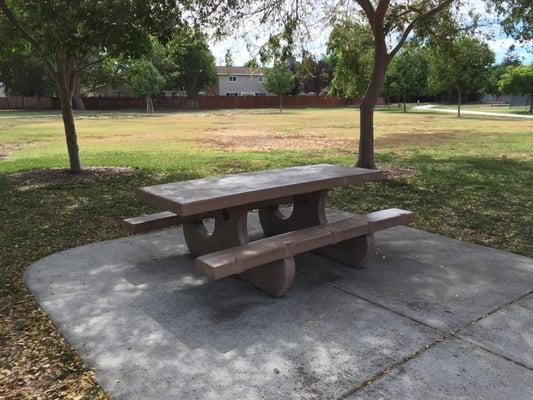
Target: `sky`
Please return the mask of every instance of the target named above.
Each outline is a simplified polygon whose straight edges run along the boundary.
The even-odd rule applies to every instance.
[[[257,29],[257,25],[250,25],[246,28],[251,32],[240,31],[233,36],[228,37],[221,41],[211,41],[210,46],[215,58],[217,65],[224,65],[224,57],[227,50],[230,49],[235,66],[243,65],[247,61],[255,54],[257,54],[257,49],[261,43],[261,39],[257,40],[250,39],[250,36],[256,36]],[[485,39],[496,56],[496,62],[500,62],[504,56],[509,47],[514,44],[516,53],[521,57],[523,62],[527,64],[533,62],[533,45],[522,44],[506,36],[498,23],[491,23],[485,29],[485,33],[490,35],[492,39]],[[326,52],[326,44],[330,29],[325,29],[314,35],[306,44],[306,49],[318,57],[323,56]],[[242,36],[249,36],[243,40]],[[480,0],[472,0],[475,2]]]

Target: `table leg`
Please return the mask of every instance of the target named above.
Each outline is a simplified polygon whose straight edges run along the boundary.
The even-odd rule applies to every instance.
[[[314,252],[320,255],[341,263],[341,264],[355,268],[361,268],[368,257],[375,253],[374,240],[374,235],[365,235],[337,243],[337,244],[316,249]]]
[[[327,223],[325,208],[327,195],[327,191],[319,191],[317,192],[294,196],[292,214],[285,218],[280,211],[278,205],[265,208],[260,208],[258,211],[261,225],[266,236],[271,236],[312,226]]]
[[[327,194],[327,191],[320,191],[296,196],[294,196],[293,211],[291,215],[287,217],[283,217],[278,206],[259,209],[259,217],[264,232],[266,236],[271,236],[308,227],[327,223],[325,210]],[[357,268],[361,267],[369,255],[374,252],[374,246],[373,235],[366,235],[344,241],[337,244],[314,250],[314,252],[321,255],[339,262],[348,266]]]
[[[290,257],[251,269],[236,276],[240,279],[250,283],[273,297],[280,297],[286,294],[293,283],[295,275],[295,267],[294,258]]]
[[[247,229],[247,215],[248,211],[247,207],[235,207],[218,211],[214,216],[215,223],[213,232],[210,234],[207,230],[202,219],[190,222],[183,223],[183,231],[188,248],[191,254],[195,256],[199,256],[228,248],[248,243],[249,241]]]

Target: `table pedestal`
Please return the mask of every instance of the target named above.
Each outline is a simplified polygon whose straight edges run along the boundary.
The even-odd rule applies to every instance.
[[[186,242],[190,252],[194,257],[249,243],[247,227],[248,207],[238,207],[221,210],[214,215],[214,231],[210,234],[204,224],[203,219],[183,224],[183,230]],[[292,285],[295,275],[295,268],[294,259],[291,257],[254,268],[235,276],[242,280],[248,282],[272,296],[277,297],[284,296]]]
[[[185,240],[191,255],[195,256],[199,256],[221,250],[249,243],[247,228],[247,215],[248,211],[247,207],[236,207],[217,211],[214,215],[214,229],[212,233],[209,233],[204,224],[203,219],[183,223],[183,229]]]
[[[292,212],[289,216],[284,217],[280,210],[278,205],[259,209],[259,217],[265,236],[271,236],[283,233],[313,226],[327,223],[327,219],[325,210],[327,195],[327,191],[318,191],[316,192],[294,196],[293,208]],[[314,250],[314,252],[321,255],[348,266],[358,268],[362,266],[369,255],[374,252],[373,235],[368,235],[350,239],[331,246],[324,247]]]

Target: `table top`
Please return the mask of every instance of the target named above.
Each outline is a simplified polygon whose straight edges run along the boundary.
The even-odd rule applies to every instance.
[[[381,171],[361,168],[339,166],[328,164],[318,164],[303,166],[268,170],[249,173],[245,173],[171,183],[139,188],[136,192],[136,197],[140,200],[182,216],[187,216],[205,213],[226,208],[249,204],[328,189],[382,179],[383,175]]]

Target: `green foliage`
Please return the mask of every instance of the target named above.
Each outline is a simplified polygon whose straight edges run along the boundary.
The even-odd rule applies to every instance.
[[[499,88],[501,92],[510,94],[521,95],[530,95],[530,107],[529,112],[533,112],[533,64],[526,66],[509,66],[499,80]]]
[[[227,49],[224,57],[225,65],[226,66],[233,66],[234,64],[232,56],[231,51],[230,49]]]
[[[55,86],[53,81],[48,75],[43,65],[38,60],[28,55],[14,54],[10,56],[0,58],[0,82],[4,83],[7,95],[36,96],[42,96],[53,95],[55,92]]]
[[[244,66],[250,68],[258,68],[259,66],[259,64],[256,58],[254,58],[256,57],[252,58],[245,63]]]
[[[170,58],[176,67],[174,78],[171,80],[173,88],[183,88],[186,92],[188,96],[195,96],[201,91],[209,88],[212,83],[216,81],[216,71],[215,60],[208,46],[206,37],[201,32],[189,28],[181,30],[177,35],[175,35],[170,43]]]
[[[302,60],[300,64],[296,75],[299,82],[299,91],[306,93],[315,92],[313,93],[320,94],[329,88],[332,80],[332,65],[328,58],[323,58],[318,60],[311,54],[305,51],[302,56]]]
[[[28,37],[15,38],[13,45],[18,45],[21,39],[31,53],[53,64],[59,56],[79,60],[94,54],[126,54],[130,56],[140,56],[150,48],[150,37],[146,34],[152,31],[157,32],[164,36],[168,36],[173,26],[179,25],[181,13],[176,3],[170,0],[123,1],[103,0],[97,2],[90,0],[79,0],[75,2],[68,0],[51,0],[47,1],[31,0],[11,0],[7,4],[19,23],[29,34],[31,41]],[[16,31],[6,16],[0,12],[0,30],[4,39],[4,33]]]
[[[208,88],[216,79],[216,68],[213,56],[207,43],[206,37],[202,33],[184,25],[180,30],[172,35],[164,44],[155,37],[151,37],[151,49],[143,58],[136,61],[128,58],[107,59],[89,69],[84,80],[85,85],[91,87],[106,84],[116,87],[124,85],[130,86],[131,78],[128,74],[128,70],[131,66],[135,66],[137,75],[145,73],[137,69],[136,62],[140,60],[149,61],[157,73],[152,83],[161,90],[180,90],[184,89],[189,96],[195,96],[200,91]],[[163,77],[163,85],[158,83],[160,77]]]
[[[499,81],[499,87],[500,91],[507,94],[522,95],[533,95],[533,64],[526,66],[507,67],[506,71],[501,77]]]
[[[411,96],[424,96],[428,94],[429,55],[426,48],[419,46],[415,43],[408,43],[396,56],[392,61],[389,67],[386,78],[384,89],[385,95],[397,96],[405,98]]]
[[[278,62],[273,67],[267,74],[263,85],[266,90],[277,95],[282,95],[290,93],[294,89],[295,76],[287,67],[284,63]]]
[[[158,95],[164,85],[165,81],[163,77],[149,60],[140,59],[132,62],[125,71],[125,80],[129,85],[134,95],[137,96],[150,97]]]
[[[470,94],[478,92],[484,87],[488,78],[490,67],[494,61],[494,54],[486,43],[474,38],[465,36],[437,43],[430,48],[429,67],[429,86],[432,91],[437,94],[442,93],[453,93]]]
[[[490,0],[494,5],[498,14],[499,14],[501,24],[506,34],[519,41],[526,42],[533,40],[533,5],[531,0]]]
[[[333,78],[331,83],[330,92],[332,94],[345,97],[359,97],[364,93],[368,86],[374,62],[373,38],[372,33],[368,25],[359,23],[348,19],[345,19],[335,24],[330,34],[327,46],[327,50],[333,67]]]

